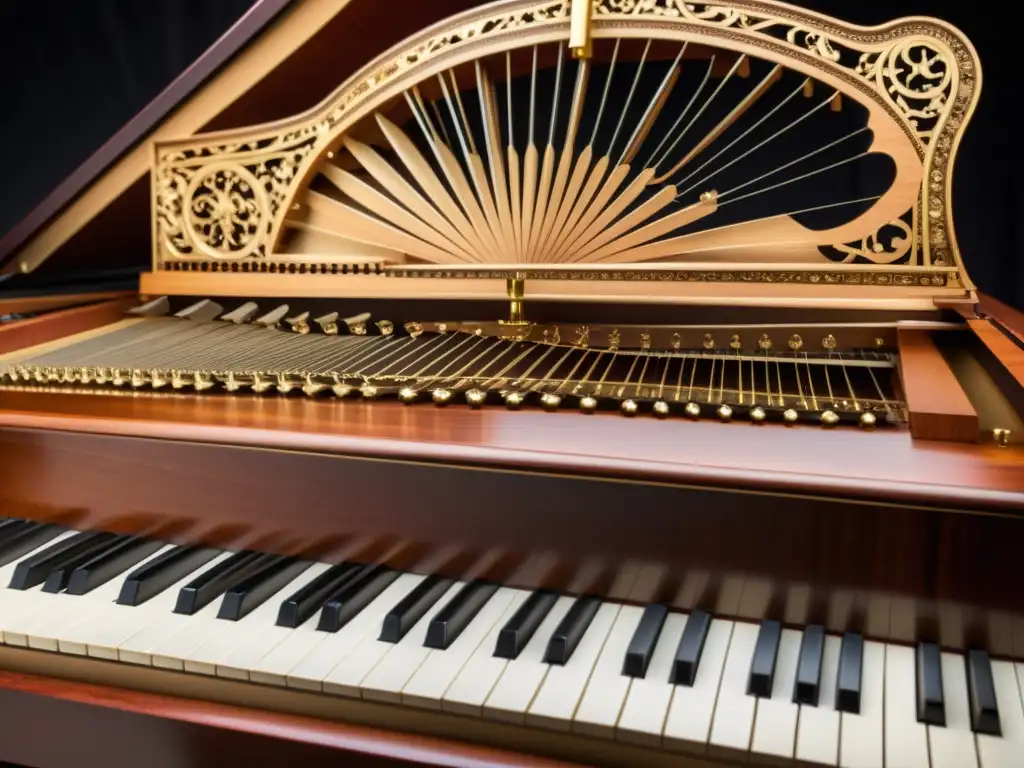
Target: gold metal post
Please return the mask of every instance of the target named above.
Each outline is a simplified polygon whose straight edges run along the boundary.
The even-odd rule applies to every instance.
[[[592,55],[592,46],[590,30],[592,0],[572,0],[571,11],[569,46],[574,59],[589,59]]]
[[[510,301],[509,318],[508,325],[521,325],[525,324],[524,301],[524,280],[519,277],[514,277],[507,280],[507,294]]]

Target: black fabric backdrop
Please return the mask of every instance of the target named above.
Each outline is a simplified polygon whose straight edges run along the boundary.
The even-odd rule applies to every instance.
[[[0,234],[11,228],[57,184],[210,45],[252,4],[252,0],[12,0],[0,3],[0,199]],[[955,179],[954,202],[958,236],[968,272],[982,290],[1024,309],[1024,192],[1020,191],[1022,162],[1013,142],[1018,136],[1020,87],[1015,53],[1024,42],[1024,29],[1012,26],[1009,5],[964,2],[960,0],[896,0],[852,3],[835,0],[803,0],[802,5],[859,24],[877,24],[903,15],[935,15],[961,28],[978,48],[984,71],[983,97],[960,150]],[[405,2],[430,2],[426,0],[375,0],[392,4],[398,14]]]

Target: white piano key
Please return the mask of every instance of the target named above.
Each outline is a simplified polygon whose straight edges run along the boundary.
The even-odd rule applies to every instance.
[[[618,604],[602,603],[573,654],[565,665],[552,665],[548,672],[526,714],[527,724],[567,731],[570,727],[572,718],[602,649],[621,608]]]
[[[724,671],[734,629],[734,622],[714,618],[710,625],[693,686],[675,686],[668,712],[662,737],[664,746],[670,749],[699,752],[706,751]]]
[[[574,602],[574,597],[562,596],[555,603],[515,661],[493,657],[493,653],[497,638],[496,634],[488,647],[482,645],[445,696],[446,709],[462,712],[463,708],[477,710],[482,716],[494,719],[522,723],[527,709],[550,667],[542,661],[549,639]]]
[[[455,641],[445,650],[434,649],[401,691],[401,699],[404,704],[434,709],[441,709],[444,695],[477,649],[495,627],[500,628],[529,595],[528,591],[506,588],[500,588],[489,600]]]
[[[616,739],[629,743],[656,747],[661,745],[662,732],[672,698],[674,687],[669,682],[677,647],[684,631],[688,618],[686,614],[669,613],[662,630],[645,677],[634,679],[631,684],[617,724]]]
[[[337,632],[329,633],[316,630],[319,614],[315,615],[294,634],[250,670],[250,678],[253,682],[280,685],[298,689],[318,691],[323,690],[323,681],[348,653],[365,639],[374,639],[379,635],[384,616],[415,588],[424,579],[423,575],[406,573],[400,576],[372,602]]]
[[[219,623],[216,617],[221,599],[214,600],[193,615],[187,617],[181,616],[184,621],[171,626],[167,634],[153,644],[149,652],[152,666],[180,671],[184,671],[184,660],[209,637]]]
[[[42,583],[29,590],[20,590],[8,588],[18,564],[22,561],[79,533],[75,531],[66,531],[37,548],[0,569],[0,641],[7,644],[28,647],[28,637],[20,632],[18,622],[26,616],[33,616],[39,604],[48,604],[49,599],[55,596],[42,592]]]
[[[1024,704],[1021,693],[1024,688],[1024,666],[1006,661],[991,660],[991,666],[1002,735],[975,734],[980,768],[1020,768],[1024,754]]]
[[[932,768],[975,768],[978,764],[977,750],[970,720],[970,707],[968,697],[965,658],[959,654],[941,653],[941,666],[946,720],[946,727],[927,726]]]
[[[842,641],[840,636],[827,635],[824,644],[818,702],[817,706],[800,705],[795,756],[797,761],[808,764],[834,766],[838,764],[840,735],[841,713],[835,709],[838,667]]]
[[[621,608],[601,651],[572,719],[572,730],[587,735],[610,739],[614,738],[614,730],[630,686],[632,678],[622,674],[623,662],[631,639],[643,615],[643,608],[631,604]]]
[[[771,697],[758,699],[757,703],[752,741],[750,749],[752,761],[787,763],[793,758],[800,706],[792,701],[802,636],[802,632],[784,628],[780,640]]]
[[[887,650],[884,644],[866,641],[863,647],[860,713],[841,712],[840,741],[840,768],[876,768],[884,764],[884,723],[885,691],[887,684],[885,671]],[[914,696],[913,681],[910,690]]]
[[[227,655],[247,642],[252,642],[276,629],[275,624],[281,601],[304,586],[325,571],[329,565],[315,562],[248,614],[237,621],[218,619],[207,638],[183,660],[185,671],[199,674],[216,675],[218,665]]]
[[[44,615],[35,617],[31,624],[24,627],[29,641],[29,647],[54,652],[64,649],[60,646],[65,638],[70,637],[76,627],[84,623],[102,622],[105,618],[107,610],[116,600],[123,583],[130,572],[154,558],[169,547],[165,547],[84,595],[73,595],[61,594],[63,601],[55,610],[49,611]],[[79,655],[85,655],[83,647]]]
[[[449,589],[406,634],[398,644],[379,641],[376,635],[367,637],[348,654],[323,680],[323,692],[385,701],[400,702],[400,690],[423,661],[431,649],[425,647],[424,643],[430,620],[455,596],[465,583],[456,581]]]
[[[927,727],[916,719],[916,684],[915,651],[913,647],[891,644],[887,644],[885,655],[885,763],[888,768],[929,768]]]
[[[757,624],[746,622],[735,622],[715,707],[714,718],[708,745],[710,753],[735,757],[737,752],[745,754],[749,748],[753,729],[757,698],[747,694],[748,679],[759,629]]]
[[[72,645],[71,652],[76,653],[75,646],[84,645],[88,656],[115,661],[119,660],[119,647],[130,639],[142,633],[155,628],[174,617],[173,610],[179,590],[206,570],[215,566],[228,557],[231,553],[223,552],[155,596],[137,606],[113,604],[106,611],[102,622],[87,622],[77,627],[74,638],[69,638],[68,643]]]

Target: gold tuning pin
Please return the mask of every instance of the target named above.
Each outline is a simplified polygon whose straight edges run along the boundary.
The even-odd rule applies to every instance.
[[[220,317],[221,321],[231,322],[237,324],[245,324],[252,320],[258,311],[258,305],[254,302],[246,302],[230,312]]]
[[[174,315],[179,318],[191,320],[197,322],[208,322],[214,320],[223,313],[223,307],[207,298],[191,305]]]
[[[287,314],[289,310],[289,305],[283,304],[254,320],[254,324],[270,329],[276,329]]]
[[[163,296],[147,302],[137,307],[128,310],[127,314],[140,317],[157,317],[167,315],[170,310],[170,304],[167,296]]]
[[[310,330],[309,321],[309,312],[307,311],[299,314],[299,315],[284,319],[285,321],[291,328],[293,332],[301,334],[308,334]]]
[[[394,324],[388,320],[381,320],[374,323],[378,330],[382,336],[389,336],[393,335],[394,329]]]
[[[1008,446],[1012,432],[1011,430],[1004,428],[995,428],[992,433],[995,441],[999,447],[1004,448]]]
[[[341,320],[347,327],[350,334],[355,335],[366,335],[367,329],[366,325],[372,315],[369,313],[363,313]]]
[[[569,45],[573,58],[582,60],[592,58],[592,43],[590,30],[592,10],[592,0],[571,0],[571,9]]]
[[[337,335],[339,330],[337,321],[338,319],[338,312],[332,312],[314,319],[314,322],[318,324],[325,335]]]

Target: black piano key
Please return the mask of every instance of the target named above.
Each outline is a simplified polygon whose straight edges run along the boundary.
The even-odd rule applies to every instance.
[[[162,554],[129,574],[122,586],[116,602],[121,605],[130,606],[138,606],[159,594],[222,553],[219,550],[188,546],[178,546]]]
[[[918,643],[916,654],[917,721],[936,726],[946,726],[942,678],[941,673],[941,654],[938,645],[933,643]]]
[[[622,674],[629,677],[644,678],[665,621],[668,615],[668,607],[661,604],[653,604],[646,607],[639,623],[629,643],[623,664]]]
[[[395,643],[399,642],[412,627],[449,590],[454,580],[435,575],[427,577],[403,599],[384,617],[379,641]]]
[[[690,614],[677,647],[669,683],[674,685],[693,686],[712,619],[711,615],[705,611],[697,610]]]
[[[130,537],[96,555],[90,560],[78,566],[71,572],[66,591],[70,595],[83,595],[114,578],[164,547],[165,543],[141,537]]]
[[[294,557],[278,556],[268,562],[245,578],[229,588],[225,594],[218,612],[218,618],[237,622],[286,586],[312,565],[312,562]]]
[[[295,629],[313,616],[324,604],[328,598],[339,590],[361,571],[362,566],[356,563],[344,562],[333,566],[290,596],[281,604],[276,625]]]
[[[750,670],[747,688],[748,695],[760,697],[771,697],[777,657],[781,636],[781,622],[773,620],[766,620],[761,622]]]
[[[544,663],[563,665],[568,662],[599,609],[602,601],[598,598],[593,596],[580,596],[574,603],[555,630],[547,645],[544,658]]]
[[[500,630],[493,656],[511,660],[515,660],[533,636],[558,599],[558,593],[547,590],[539,590],[532,593],[509,620]]]
[[[200,610],[233,586],[247,577],[272,560],[274,556],[244,550],[236,553],[205,571],[195,579],[180,589],[173,613],[190,615]]]
[[[456,640],[498,589],[498,584],[480,580],[476,580],[465,585],[429,622],[424,647],[445,650]]]
[[[820,683],[825,636],[824,628],[819,625],[810,625],[804,631],[799,656],[793,695],[793,703],[814,706],[818,705],[820,689]]]
[[[43,592],[52,593],[57,593],[63,590],[68,586],[72,572],[79,567],[121,545],[133,537],[107,534],[105,538],[98,539],[94,546],[85,549],[72,557],[68,558],[48,574],[43,586]]]
[[[4,566],[41,547],[67,530],[59,526],[30,523],[15,534],[0,543],[0,567]]]
[[[837,687],[835,707],[837,711],[860,714],[861,687],[863,658],[863,637],[855,633],[848,632],[843,635],[837,677]]]
[[[15,568],[9,587],[13,589],[26,590],[43,583],[54,569],[59,569],[67,562],[78,556],[83,552],[90,551],[99,544],[108,541],[112,534],[93,532],[81,532],[54,544],[41,551],[35,553],[19,562]]]
[[[970,650],[967,656],[967,678],[972,730],[978,733],[1001,736],[1001,726],[989,656],[984,650]]]
[[[0,524],[0,544],[15,536],[22,531],[28,529],[33,523],[24,520],[14,519],[4,519]]]
[[[342,628],[399,577],[400,572],[381,565],[370,565],[362,568],[333,595],[325,602],[317,629],[324,631],[337,632]]]

